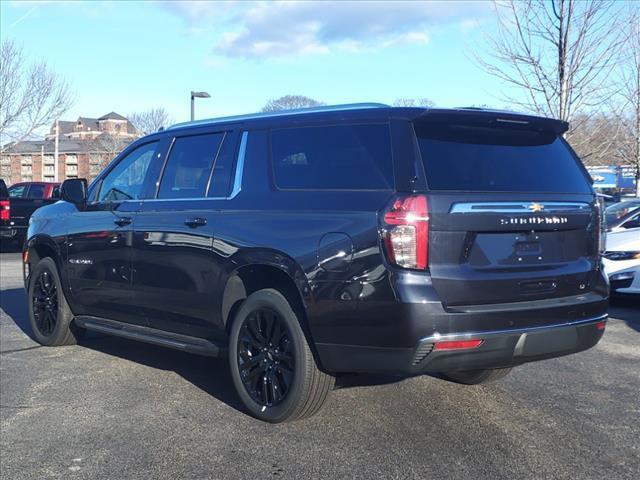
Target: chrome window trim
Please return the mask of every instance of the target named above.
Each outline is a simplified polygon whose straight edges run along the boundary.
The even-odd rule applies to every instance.
[[[243,131],[242,134],[238,156],[236,164],[234,181],[233,188],[230,194],[227,198],[232,199],[236,197],[241,190],[242,186],[242,182],[246,150],[248,135],[248,131]]]
[[[236,162],[233,188],[229,195],[224,197],[199,197],[177,198],[161,198],[143,199],[139,201],[143,202],[187,201],[210,200],[230,200],[236,197],[240,192],[242,188],[242,182],[246,150],[248,135],[248,131],[243,131],[242,134],[238,156]]]
[[[450,209],[449,213],[454,214],[500,213],[536,213],[543,214],[549,212],[588,211],[591,207],[590,203],[582,202],[539,202],[532,201],[528,202],[455,202]],[[538,211],[534,211],[529,207],[534,204],[542,205],[544,208]]]

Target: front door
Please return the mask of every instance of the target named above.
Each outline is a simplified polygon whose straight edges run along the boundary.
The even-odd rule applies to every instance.
[[[155,183],[162,159],[160,142],[156,141],[136,147],[122,157],[101,180],[94,201],[89,203],[85,209],[74,212],[69,218],[68,231],[67,269],[75,314],[94,316],[144,325],[143,317],[132,309],[132,266],[131,261],[134,217],[147,190],[147,185]]]

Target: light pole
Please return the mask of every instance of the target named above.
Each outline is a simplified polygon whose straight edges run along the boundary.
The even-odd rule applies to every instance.
[[[191,121],[195,120],[194,119],[194,106],[195,102],[194,99],[197,98],[210,98],[210,94],[206,92],[202,91],[199,92],[191,91]]]

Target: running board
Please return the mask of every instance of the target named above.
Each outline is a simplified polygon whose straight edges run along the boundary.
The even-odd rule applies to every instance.
[[[188,336],[137,325],[96,317],[80,315],[73,318],[77,325],[86,329],[139,341],[183,351],[200,355],[216,357],[222,356],[226,354],[226,347],[206,339]]]

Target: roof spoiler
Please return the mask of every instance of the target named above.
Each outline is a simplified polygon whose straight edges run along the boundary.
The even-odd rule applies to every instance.
[[[550,131],[560,135],[565,133],[569,129],[569,124],[564,121],[548,118],[528,115],[505,111],[488,110],[478,109],[428,109],[415,120],[422,122],[458,124],[484,126],[509,126],[542,131]]]

